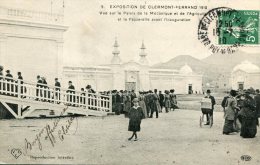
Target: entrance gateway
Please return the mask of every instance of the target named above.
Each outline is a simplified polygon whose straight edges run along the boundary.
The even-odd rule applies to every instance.
[[[238,82],[238,89],[243,90],[244,88],[244,82]]]
[[[132,70],[128,70],[126,71],[125,72],[125,90],[130,91],[134,90],[135,91],[139,90],[138,89],[139,72],[139,71]]]

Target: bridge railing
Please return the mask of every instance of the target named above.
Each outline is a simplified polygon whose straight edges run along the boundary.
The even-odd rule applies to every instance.
[[[32,100],[42,102],[47,102],[51,104],[62,104],[74,107],[81,107],[90,110],[102,111],[107,112],[112,112],[112,95],[102,95],[98,93],[88,93],[88,92],[66,89],[49,85],[37,83],[32,83],[28,82],[18,79],[14,79],[7,77],[0,77],[0,95],[5,95],[22,99]]]
[[[7,18],[9,18],[21,20],[27,20],[39,22],[53,23],[58,24],[63,24],[63,14],[58,14],[54,13],[42,12],[29,10],[10,8],[8,8],[0,6],[0,17]]]

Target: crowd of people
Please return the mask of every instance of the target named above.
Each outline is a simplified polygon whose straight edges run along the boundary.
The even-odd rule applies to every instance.
[[[231,90],[228,96],[224,97],[222,104],[221,104],[224,110],[224,115],[225,121],[223,129],[223,134],[227,135],[234,132],[239,132],[240,130],[240,136],[244,138],[254,138],[257,132],[257,124],[259,127],[259,122],[258,118],[260,117],[260,98],[259,89],[253,90],[248,89],[248,90],[243,91],[239,91]]]
[[[154,112],[157,119],[164,109],[166,113],[178,108],[177,103],[177,97],[174,89],[164,91],[164,92],[154,89],[154,91],[151,90],[147,91],[141,91],[137,94],[134,90],[130,91],[124,90],[116,90],[100,92],[103,95],[112,95],[112,111],[117,115],[123,114],[130,119],[138,118],[139,121],[144,118],[153,118]],[[234,132],[240,132],[240,136],[247,138],[254,138],[257,132],[257,125],[259,126],[258,118],[260,117],[260,98],[259,89],[255,90],[250,89],[238,91],[231,90],[228,96],[224,97],[221,105],[224,110],[224,115],[225,121],[223,129],[223,134],[227,135]],[[60,95],[61,85],[57,77],[55,80],[55,86],[54,90],[51,94],[48,86],[46,78],[38,75],[37,77],[36,100],[45,101],[49,101],[54,98],[59,101],[60,99]],[[0,65],[0,79],[11,83],[4,84],[4,82],[0,81],[0,89],[5,88],[5,93],[0,93],[12,96],[17,96],[18,87],[15,83],[23,84],[23,80],[22,73],[18,71],[16,81],[13,77],[10,70],[6,70],[5,76],[3,73],[4,68]],[[81,88],[80,96],[76,96],[75,87],[71,81],[68,82],[67,99],[71,104],[69,105],[74,106],[76,102],[84,105],[86,102],[85,98],[86,94],[97,93],[92,89],[91,85],[87,85],[85,88]],[[211,95],[211,91],[207,90],[205,98],[209,99],[211,103],[210,111],[206,112],[207,120],[205,125],[209,125],[211,119],[213,125],[213,117],[214,107],[216,103],[215,98]],[[140,122],[133,126],[133,122],[129,122],[129,130],[134,132],[130,139],[132,139],[134,135],[137,139],[136,130],[140,130]],[[20,92],[22,94],[26,93],[26,88],[21,87]],[[88,100],[89,104],[94,101]],[[134,109],[138,109],[138,114]]]
[[[175,94],[174,93],[174,89],[169,90],[165,90],[163,94],[162,91],[157,92],[159,91],[155,88],[153,92],[152,90],[146,91],[139,91],[139,94],[137,95],[134,90],[130,91],[124,90],[126,91],[120,90],[121,91],[113,90],[112,93],[112,111],[116,113],[117,115],[124,114],[127,118],[131,107],[133,107],[134,103],[132,101],[136,98],[138,99],[139,103],[139,105],[144,113],[144,118],[153,118],[154,112],[156,116],[157,119],[159,117],[159,113],[161,113],[164,108],[166,113],[177,108],[178,108],[177,103],[177,98]]]

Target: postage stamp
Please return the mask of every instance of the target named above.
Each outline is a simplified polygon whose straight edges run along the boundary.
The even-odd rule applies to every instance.
[[[202,17],[199,23],[198,30],[198,40],[213,53],[231,54],[237,51],[239,47],[242,47],[252,45],[260,45],[259,38],[259,11],[253,10],[236,10],[231,8],[223,7],[219,7],[210,10]]]
[[[220,14],[218,18],[217,29],[217,30],[219,34],[218,43],[222,45],[231,45],[236,43],[245,44],[259,44],[259,11],[251,10],[233,10],[229,12],[220,12]]]

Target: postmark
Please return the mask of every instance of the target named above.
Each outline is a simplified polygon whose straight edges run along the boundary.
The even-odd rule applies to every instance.
[[[249,45],[259,45],[259,11],[239,10],[235,10],[231,8],[224,7],[215,8],[210,10],[200,19],[198,27],[198,40],[213,53],[230,54],[234,53],[239,47],[243,47]]]
[[[252,157],[249,155],[243,155],[240,157],[242,161],[251,161]]]

